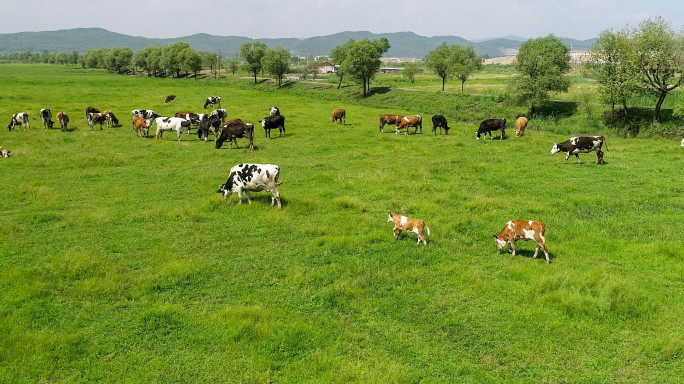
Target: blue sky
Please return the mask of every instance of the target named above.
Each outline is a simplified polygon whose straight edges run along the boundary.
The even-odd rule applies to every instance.
[[[557,36],[584,39],[595,37],[602,31],[608,29],[619,30],[629,26],[636,26],[646,18],[663,17],[678,33],[684,29],[684,9],[680,1],[608,0],[482,0],[478,1],[420,0],[324,0],[313,1],[293,0],[245,0],[235,1],[205,0],[155,0],[149,1],[115,0],[111,1],[89,0],[30,0],[25,2],[16,0],[0,0],[0,33],[31,31],[47,31],[80,27],[100,27],[114,32],[147,37],[178,37],[201,33],[223,36],[245,36],[254,38],[294,37],[301,38],[333,34],[344,31],[367,31],[378,33],[410,31],[423,36],[456,35],[470,40],[515,35],[527,38],[553,34]]]

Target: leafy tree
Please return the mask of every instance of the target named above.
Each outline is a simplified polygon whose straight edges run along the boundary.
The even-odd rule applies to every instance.
[[[215,70],[217,65],[217,57],[218,53],[212,52],[200,52],[199,54],[201,58],[202,66],[202,67],[206,68],[208,67],[213,74]]]
[[[240,64],[238,59],[234,58],[227,60],[226,65],[226,66],[232,73],[232,75],[235,75],[235,73],[238,69]]]
[[[442,78],[442,89],[444,92],[446,79],[447,79],[451,72],[451,48],[444,42],[433,50],[428,53],[425,62],[426,67],[434,71],[438,76]]]
[[[514,66],[515,75],[509,85],[511,93],[516,95],[520,102],[531,103],[531,113],[535,114],[535,107],[551,99],[548,92],[565,92],[569,89],[570,81],[563,75],[570,70],[569,55],[569,48],[558,38],[552,35],[528,40],[521,45]]]
[[[146,59],[146,70],[152,73],[155,77],[158,76],[159,71],[163,69],[161,65],[162,47],[150,47]]]
[[[661,106],[669,92],[679,87],[684,81],[684,37],[680,34],[675,33],[670,26],[661,18],[645,20],[634,34],[634,47],[636,55],[636,63],[642,76],[642,80],[648,88],[659,94],[653,117],[654,122],[659,122]]]
[[[331,64],[338,67],[336,74],[339,78],[338,89],[340,88],[344,76],[344,72],[341,65],[347,57],[348,53],[351,48],[355,43],[354,39],[350,39],[350,40],[343,44],[332,49],[329,55],[329,57]]]
[[[451,46],[451,70],[455,77],[459,78],[461,81],[461,90],[464,91],[464,84],[468,77],[474,72],[482,68],[482,59],[478,56],[476,54],[472,46],[466,47],[462,47],[457,45]]]
[[[74,51],[69,55],[68,60],[68,64],[75,65],[77,65],[80,57],[79,53],[76,51]]]
[[[68,57],[66,53],[62,52],[56,52],[53,57],[56,64],[67,64],[68,60]]]
[[[316,81],[316,76],[317,76],[322,65],[322,62],[317,60],[308,61],[305,71],[302,72],[305,74],[309,74],[312,76],[312,80]]]
[[[104,54],[103,53],[104,68],[121,74],[128,70],[130,67],[133,55],[132,51],[126,47],[124,48],[113,48],[109,50]]]
[[[370,88],[370,80],[375,76],[381,65],[380,56],[390,48],[389,41],[383,37],[372,41],[366,38],[353,44],[341,66],[342,70],[361,83],[363,87],[363,95],[366,96],[367,92]]]
[[[262,64],[263,68],[273,75],[275,75],[278,80],[278,86],[282,86],[282,78],[289,70],[290,53],[284,47],[277,47],[279,48],[267,50],[262,59]]]
[[[194,74],[196,80],[197,78],[197,74],[202,68],[202,59],[200,55],[192,48],[188,47],[181,51],[179,54],[181,58],[183,68],[187,71],[192,71]]]
[[[190,47],[189,43],[183,42],[175,42],[166,47],[162,48],[162,51],[160,59],[160,66],[165,69],[172,73],[175,73],[176,77],[180,77],[180,71],[184,69],[183,62],[182,51]]]
[[[240,55],[245,62],[245,67],[249,72],[253,73],[254,79],[255,85],[257,81],[257,76],[258,72],[262,70],[263,66],[262,63],[262,59],[267,49],[266,45],[264,43],[257,41],[253,43],[246,43],[241,46],[240,51]]]
[[[410,83],[414,83],[416,74],[417,74],[421,72],[421,70],[417,64],[412,62],[408,62],[404,67],[404,69],[402,72],[403,76],[407,78],[412,82]]]

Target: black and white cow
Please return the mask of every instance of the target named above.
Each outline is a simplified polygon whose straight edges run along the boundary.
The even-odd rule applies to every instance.
[[[251,203],[251,199],[250,192],[266,190],[272,194],[271,205],[277,204],[278,208],[282,210],[280,196],[276,187],[283,183],[278,181],[280,169],[277,165],[267,164],[257,164],[244,163],[235,166],[231,168],[228,179],[225,184],[220,185],[216,192],[221,194],[227,199],[233,191],[239,195],[239,204],[242,204],[242,192],[244,191],[247,197],[248,203]]]
[[[578,154],[581,153],[586,153],[594,151],[597,153],[597,164],[604,164],[603,157],[604,152],[601,150],[605,140],[603,136],[592,136],[588,137],[573,137],[561,143],[555,143],[551,151],[551,155],[560,152],[566,152],[565,164],[571,155],[575,155],[578,161],[578,164],[581,164]]]
[[[218,104],[219,108],[221,107],[220,103],[221,101],[221,97],[215,96],[217,97],[208,97],[205,102],[204,107],[204,109],[207,109],[208,105],[209,106],[213,107],[215,104]]]
[[[177,131],[178,141],[180,141],[182,132],[188,130],[191,124],[189,120],[183,118],[175,117],[158,117],[155,119],[155,123],[157,126],[157,130],[155,138],[161,138],[164,131]]]
[[[491,131],[495,131],[500,130],[501,134],[500,139],[503,140],[505,136],[506,119],[489,119],[482,121],[475,135],[479,141],[481,135],[489,134],[490,139],[492,140]]]
[[[24,112],[20,112],[20,113],[13,114],[12,118],[8,126],[9,132],[13,129],[17,126],[18,126],[23,130],[24,130],[24,126],[26,126],[26,128],[30,128],[29,118],[28,114]]]
[[[52,114],[50,110],[51,109],[41,109],[40,112],[40,117],[44,125],[44,129],[52,129],[53,127],[54,121],[50,120],[52,119]]]
[[[279,129],[280,136],[285,135],[285,125],[284,127],[285,116],[281,115],[274,116],[268,116],[259,121],[265,130],[265,134],[267,138],[271,138],[270,130],[277,128]]]
[[[270,108],[270,116],[279,116],[280,114],[279,108],[274,106]]]
[[[218,118],[222,121],[224,121],[227,117],[227,111],[224,109],[215,109],[217,110],[213,110],[209,115],[210,117],[214,117]]]
[[[438,128],[439,128],[440,136],[443,128],[446,135],[451,127],[448,127],[446,117],[442,115],[434,115],[432,118],[433,127],[432,131],[435,136]]]
[[[91,130],[94,130],[94,125],[99,123],[100,127],[100,131],[101,130],[103,129],[103,125],[106,121],[106,116],[101,113],[97,113],[91,112],[92,113],[87,113],[87,122]]]
[[[186,119],[190,119],[191,125],[199,126],[203,120],[207,118],[209,114],[200,114],[190,113],[186,115]]]
[[[155,111],[151,110],[135,109],[137,110],[132,110],[131,115],[133,119],[137,116],[139,116],[145,119],[155,119],[160,116]]]

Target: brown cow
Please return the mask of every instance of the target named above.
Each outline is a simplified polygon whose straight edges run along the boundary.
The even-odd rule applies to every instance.
[[[149,131],[151,123],[151,119],[147,120],[143,118],[140,116],[136,116],[133,122],[134,126],[134,129],[136,133],[136,138],[140,135],[144,135],[144,137],[149,137]]]
[[[337,122],[338,120],[343,122],[343,125],[347,124],[346,123],[346,111],[343,109],[335,109],[332,113],[332,114],[330,118],[331,122]]]
[[[178,112],[174,114],[174,117],[188,118],[186,117],[189,115],[194,113],[191,111],[187,111],[183,112]]]
[[[406,129],[406,133],[408,136],[410,127],[415,127],[414,134],[418,131],[419,127],[422,134],[422,117],[419,115],[411,115],[402,118],[397,124],[395,133],[398,134],[401,129]]]
[[[392,124],[396,125],[403,117],[402,115],[394,114],[382,114],[379,118],[380,122],[379,129],[380,132],[383,132],[385,124]]]
[[[168,102],[174,101],[174,103],[176,99],[176,95],[170,95],[166,97],[165,104],[170,103]]]
[[[519,117],[516,121],[516,137],[520,137],[524,135],[524,131],[527,126],[529,120],[525,117]]]
[[[57,119],[60,125],[63,132],[67,130],[67,126],[69,121],[69,117],[68,116],[65,112],[61,111],[57,113]]]
[[[528,240],[533,240],[537,243],[535,252],[533,258],[537,257],[539,249],[542,248],[545,254],[547,263],[550,263],[549,254],[545,242],[544,234],[545,232],[545,224],[539,221],[525,220],[514,220],[506,222],[506,224],[499,234],[494,236],[497,247],[500,252],[503,249],[510,243],[511,247],[510,251],[514,257],[516,250],[515,241],[519,239]]]
[[[117,126],[119,125],[119,121],[115,116],[111,110],[107,109],[101,114],[105,116],[108,128],[113,126]]]
[[[393,229],[395,239],[398,239],[399,235],[403,230],[416,233],[418,236],[418,245],[422,242],[426,245],[426,240],[423,234],[423,229],[426,228],[429,236],[430,231],[426,224],[423,220],[409,218],[405,216],[400,215],[396,213],[390,212],[387,222],[393,222],[395,226]]]

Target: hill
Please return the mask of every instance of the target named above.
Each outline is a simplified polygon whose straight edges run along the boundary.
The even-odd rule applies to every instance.
[[[34,52],[71,52],[76,51],[82,53],[91,49],[127,47],[135,51],[151,46],[165,46],[178,41],[188,42],[196,51],[218,51],[224,56],[237,56],[240,48],[244,43],[258,40],[239,36],[218,36],[201,33],[183,37],[161,39],[127,35],[113,32],[100,28],[77,28],[65,30],[0,34],[0,52],[16,52],[28,50]],[[424,57],[442,42],[474,47],[477,54],[492,57],[505,56],[507,52],[517,49],[522,42],[515,36],[501,38],[471,41],[457,36],[439,36],[427,37],[418,35],[412,32],[402,32],[379,34],[363,31],[348,31],[325,36],[320,36],[303,39],[291,38],[275,38],[257,39],[271,48],[281,46],[297,55],[327,55],[331,49],[351,39],[358,40],[365,38],[374,39],[385,37],[390,41],[391,47],[386,56],[391,57]],[[564,38],[565,43],[575,49],[588,49],[595,39],[581,41]]]

